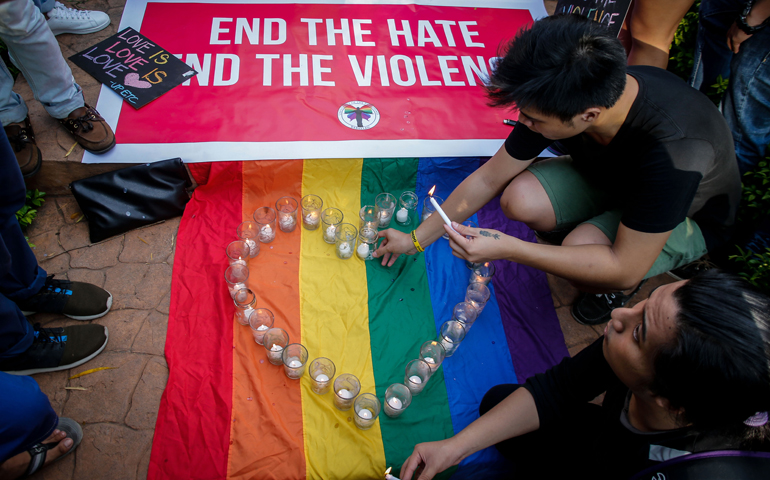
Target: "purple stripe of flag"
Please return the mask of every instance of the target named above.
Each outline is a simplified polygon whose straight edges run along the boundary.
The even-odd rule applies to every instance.
[[[496,270],[493,281],[508,345],[510,350],[515,372],[520,383],[532,375],[543,372],[560,361],[564,357],[569,355],[554,307],[546,274],[536,269],[505,260],[496,260],[495,265]],[[535,242],[534,232],[522,223],[510,220],[503,213],[500,207],[500,200],[497,196],[477,213],[480,227],[495,229],[526,241]]]

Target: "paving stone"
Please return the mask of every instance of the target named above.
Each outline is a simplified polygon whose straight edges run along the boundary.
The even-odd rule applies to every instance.
[[[64,387],[68,386],[67,380],[69,376],[68,371],[60,371],[34,375],[32,378],[37,382],[40,387],[41,391],[47,395],[52,407],[57,415],[61,415],[67,396],[67,391]]]
[[[42,206],[38,208],[37,216],[31,225],[26,228],[25,235],[29,237],[33,237],[45,232],[58,230],[64,223],[63,218],[57,207],[57,203],[53,197],[44,197],[46,200]]]
[[[125,422],[129,427],[139,430],[153,430],[155,426],[160,401],[168,379],[168,368],[165,361],[160,357],[155,357],[150,360],[145,369],[137,385],[132,399],[131,406]]]
[[[147,360],[145,356],[126,353],[112,352],[104,352],[85,364],[70,370],[72,376],[90,369],[105,367],[115,367],[112,369],[95,372],[70,381],[72,386],[85,387],[88,391],[70,390],[70,396],[65,405],[63,414],[80,422],[91,423],[105,422],[122,423],[130,407],[130,401],[137,383]],[[107,478],[105,477],[82,477],[86,478]]]
[[[112,311],[93,322],[107,327],[109,332],[109,340],[105,351],[128,351],[149,314],[148,310],[134,310],[129,309],[123,310]]]
[[[29,238],[29,243],[33,245],[32,249],[35,256],[38,260],[38,262],[47,258],[65,252],[59,242],[57,233],[54,229]]]
[[[75,223],[82,213],[74,197],[70,195],[66,196],[57,197],[56,200],[57,205],[62,215],[65,224],[75,224]],[[38,140],[38,144],[40,147],[40,143]]]
[[[159,305],[160,301],[170,289],[171,269],[168,265],[162,264],[130,264],[120,263],[106,271],[107,277],[104,287],[114,295],[113,309],[133,308],[138,309],[154,309]]]
[[[72,281],[82,282],[92,284],[103,288],[105,281],[105,276],[104,272],[95,270],[85,269],[72,269],[67,272],[68,279]]]
[[[77,451],[77,460],[73,478],[81,479],[136,480],[139,463],[152,441],[153,431],[137,431],[123,425],[101,424],[87,425],[83,428],[84,438]]]
[[[572,305],[579,295],[579,291],[570,283],[564,279],[551,274],[547,274],[548,282],[550,287],[553,300],[556,308],[564,306]]]
[[[99,269],[116,265],[118,262],[118,257],[119,253],[122,248],[123,237],[119,237],[91,246],[71,251],[71,259],[70,263],[73,268],[82,268]]]
[[[38,262],[41,267],[45,269],[48,274],[61,274],[68,271],[70,268],[70,253],[63,253],[50,258],[45,257],[38,258]]]
[[[139,464],[137,468],[137,480],[144,479],[148,479],[148,473],[151,454],[152,449],[150,444],[139,460]]]
[[[167,315],[169,314],[170,308],[170,295],[171,291],[169,290],[160,302],[156,310]]]
[[[570,312],[570,307],[565,306],[555,309],[565,338],[565,343],[568,348],[581,344],[591,343],[600,335],[589,326],[579,324],[575,321]]]
[[[168,315],[153,311],[144,322],[131,347],[131,352],[142,353],[146,353],[156,355],[163,356],[164,352],[168,322]]]
[[[125,263],[162,263],[170,256],[173,246],[173,240],[178,229],[178,221],[170,221],[149,227],[129,232],[125,235],[124,248],[120,255],[119,260]]]
[[[59,233],[59,240],[63,248],[68,251],[77,249],[88,246],[91,244],[89,236],[89,228],[86,220],[82,220],[75,224],[66,225],[62,227]]]

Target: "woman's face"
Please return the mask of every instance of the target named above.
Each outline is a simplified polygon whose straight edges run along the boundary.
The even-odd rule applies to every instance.
[[[631,308],[618,308],[612,311],[611,318],[606,327],[603,347],[604,355],[615,374],[631,391],[638,395],[649,395],[648,388],[653,379],[653,361],[657,348],[674,340],[676,329],[675,319],[679,308],[672,293],[685,282],[682,281],[662,286],[654,290],[648,299],[641,302]]]

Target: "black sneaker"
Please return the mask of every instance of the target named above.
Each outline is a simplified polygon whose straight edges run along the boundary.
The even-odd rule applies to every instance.
[[[628,295],[618,292],[602,294],[595,294],[581,293],[571,309],[572,317],[579,323],[585,325],[597,325],[605,323],[610,320],[612,310],[622,307],[639,291],[646,281],[645,279]]]
[[[71,369],[90,360],[99,354],[105,347],[108,341],[108,331],[106,327],[96,324],[78,325],[61,328],[42,328],[37,323],[34,327],[34,338],[33,343],[27,351],[13,358],[0,360],[0,371],[15,375],[27,375]]]
[[[676,280],[688,280],[699,274],[711,269],[718,267],[704,256],[695,261],[672,270],[665,273]]]
[[[73,282],[66,280],[55,280],[53,275],[48,275],[44,285],[38,293],[29,298],[15,302],[26,316],[36,313],[59,313],[76,320],[92,320],[103,316],[110,310],[112,303],[112,295],[104,289],[91,284],[79,282]]]

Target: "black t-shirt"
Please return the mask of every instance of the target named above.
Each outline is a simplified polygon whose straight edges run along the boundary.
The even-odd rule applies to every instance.
[[[523,386],[534,396],[541,429],[548,429],[557,439],[560,431],[571,428],[576,405],[587,403],[600,394],[606,392],[602,407],[602,414],[591,432],[585,432],[584,441],[590,443],[580,447],[599,454],[602,459],[590,463],[591,479],[626,478],[663,460],[689,453],[740,448],[740,439],[713,432],[699,432],[691,428],[685,428],[660,432],[643,432],[635,429],[627,420],[628,389],[613,373],[603,354],[602,346],[603,336],[574,357],[565,359],[547,372],[530,377]],[[574,477],[583,478],[585,472],[576,472]]]
[[[672,230],[688,216],[696,221],[710,250],[729,239],[740,197],[741,188],[732,136],[724,118],[707,97],[667,71],[653,67],[628,67],[628,72],[639,83],[639,91],[621,128],[608,145],[601,145],[585,134],[559,140],[573,160],[573,164],[589,181],[610,193],[613,207],[623,210],[622,223],[633,230],[649,233],[660,233]],[[506,151],[518,160],[531,160],[553,142],[518,123],[505,142]]]

